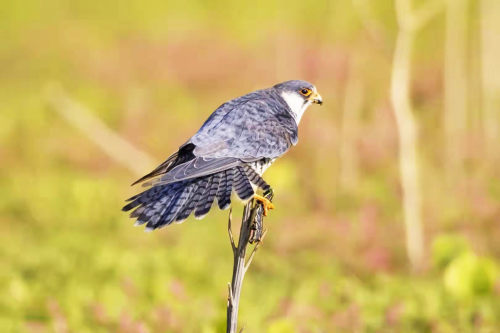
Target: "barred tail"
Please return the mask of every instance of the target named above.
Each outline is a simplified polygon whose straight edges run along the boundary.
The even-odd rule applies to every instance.
[[[148,230],[156,229],[170,224],[174,222],[179,223],[185,220],[194,212],[194,216],[199,219],[203,218],[210,210],[216,198],[220,209],[227,209],[231,203],[231,194],[234,190],[241,200],[247,200],[254,195],[253,183],[264,190],[269,189],[269,185],[256,173],[251,168],[244,166],[239,166],[218,173],[198,178],[186,180],[174,183],[156,185],[145,191],[128,199],[129,203],[123,207],[123,211],[128,211],[134,209],[130,215],[133,218],[137,218],[136,225],[145,225]]]

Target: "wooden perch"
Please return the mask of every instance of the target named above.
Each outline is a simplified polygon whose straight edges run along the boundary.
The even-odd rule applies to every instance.
[[[236,246],[232,232],[232,209],[230,210],[228,224],[228,232],[233,254],[233,266],[232,281],[228,286],[227,319],[227,333],[233,333],[237,331],[239,303],[244,276],[247,271],[262,240],[265,236],[266,232],[262,230],[263,209],[262,204],[254,200],[250,200],[244,208],[238,243]],[[252,239],[255,244],[248,258],[246,253],[248,245],[252,243]],[[257,238],[253,235],[261,235]]]

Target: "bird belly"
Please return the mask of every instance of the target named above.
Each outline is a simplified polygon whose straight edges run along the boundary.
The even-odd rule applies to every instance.
[[[273,159],[266,158],[253,162],[249,163],[249,166],[257,173],[261,176],[263,175],[263,174],[269,166],[271,166],[276,159],[275,158]]]

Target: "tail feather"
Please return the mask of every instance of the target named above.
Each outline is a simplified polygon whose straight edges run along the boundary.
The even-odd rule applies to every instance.
[[[213,175],[211,185],[204,199],[200,200],[195,209],[195,217],[200,218],[207,214],[209,211],[216,196],[220,181],[220,177],[221,177],[220,173]]]
[[[246,165],[243,168],[250,182],[256,185],[263,190],[266,191],[270,189],[270,185],[254,170],[250,167]]]
[[[238,196],[241,200],[246,200],[250,198],[254,193],[254,191],[248,178],[248,177],[243,168],[239,167],[238,167],[235,173],[235,179],[233,187]]]
[[[148,228],[153,229],[158,228],[164,225],[169,224],[172,222],[167,220],[168,215],[170,214],[181,193],[182,188],[175,191],[168,199],[162,209],[157,212],[148,222]]]
[[[160,192],[163,189],[159,188],[151,188],[149,189],[144,191],[127,199],[129,203],[121,209],[124,211],[127,211],[132,209],[150,200],[148,199],[154,197],[156,193]]]
[[[154,228],[159,228],[163,226],[171,224],[176,218],[188,200],[193,190],[193,185],[194,184],[190,183],[182,189],[179,193],[175,200],[172,201],[172,205],[168,212],[166,211],[164,216],[161,217],[157,224],[153,225],[152,223],[148,223],[147,227]]]
[[[136,207],[139,207],[130,214],[130,217],[135,217],[140,218],[144,214],[146,210],[150,208],[156,201],[150,200],[152,201],[147,202],[146,199],[153,199],[156,197],[150,194],[154,192],[149,190],[135,196],[136,198],[131,202],[124,207],[123,208],[124,211],[128,211]],[[164,201],[164,200],[168,199],[168,188],[161,191],[157,191],[160,189],[155,189],[155,193],[162,193],[163,197],[159,196],[158,197],[160,201]]]
[[[194,204],[194,212],[195,218],[201,219],[204,215],[200,214],[200,213],[204,206],[206,200],[209,195],[211,189],[214,184],[214,177],[212,176],[208,176],[206,180],[206,183],[204,189],[199,191],[198,195],[198,199]]]
[[[223,206],[221,205],[224,199],[226,187],[226,185],[228,181],[228,176],[226,171],[222,171],[220,174],[220,180],[216,196],[218,205],[221,210]]]
[[[194,211],[198,203],[204,196],[210,187],[211,183],[211,178],[213,177],[208,176],[204,177],[199,180],[199,185],[197,191],[195,192],[189,205],[187,208],[190,209],[191,212]]]
[[[158,202],[164,204],[163,209],[155,209],[150,206],[145,206],[146,210],[150,209],[153,213],[145,218],[139,217],[137,220],[136,224],[141,225],[147,223],[147,228],[154,229],[156,225],[160,223],[165,213],[169,211],[173,204],[179,194],[178,192],[174,192],[172,196],[164,198],[166,199],[162,200],[161,198]]]
[[[152,218],[157,215],[158,211],[157,210],[154,206],[157,204],[166,204],[166,203],[169,198],[170,197],[165,196],[165,197],[160,198],[157,202],[151,203],[147,205],[139,207],[138,209],[133,212],[132,212],[131,216],[137,217],[137,222],[139,225],[147,223]]]
[[[231,196],[233,189],[241,200],[248,200],[254,193],[253,183],[265,191],[271,187],[253,169],[247,166],[240,166],[211,175],[168,184],[158,184],[128,199],[126,204],[123,208],[124,212],[132,210],[130,216],[137,219],[136,225],[146,224],[146,229],[156,229],[175,222],[181,222],[190,216],[193,211],[196,218],[201,218],[208,213],[216,199],[220,209],[226,209],[231,203]]]
[[[220,182],[218,191],[217,196],[218,205],[220,209],[227,209],[229,206],[231,202],[231,197],[233,180],[234,176],[234,169],[230,169],[223,172],[225,173],[224,177],[225,181],[224,182]]]
[[[195,203],[194,204],[194,216],[197,218],[202,218],[203,216],[199,214],[199,212],[203,207],[212,187],[212,186],[214,182],[214,177],[208,176],[210,177],[206,177],[206,183],[203,189],[200,189],[200,190],[197,195],[197,199]]]
[[[199,191],[200,184],[198,183],[193,183],[192,186],[192,190],[189,196],[186,201],[185,205],[181,208],[176,217],[176,223],[180,223],[189,217],[195,206],[196,201],[195,196],[197,196]]]
[[[147,195],[149,202],[145,202],[144,198],[137,199],[142,205],[131,213],[131,217],[137,217],[137,225],[148,223],[152,220],[156,223],[161,217],[164,211],[169,208],[174,200],[178,195],[179,192],[182,188],[182,184],[178,183],[175,184],[170,184],[161,188],[161,191],[156,191],[156,196]]]

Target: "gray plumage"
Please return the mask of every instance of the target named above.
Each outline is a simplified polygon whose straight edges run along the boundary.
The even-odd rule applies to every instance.
[[[123,211],[135,209],[130,216],[137,219],[136,225],[146,224],[147,229],[155,229],[176,222],[181,222],[194,213],[195,218],[201,218],[208,213],[215,199],[220,209],[227,209],[230,205],[233,191],[242,200],[248,200],[254,195],[256,187],[266,191],[271,188],[261,177],[266,168],[277,158],[281,156],[298,142],[298,123],[303,112],[313,102],[321,104],[321,99],[314,86],[304,81],[295,80],[282,83],[270,88],[256,91],[224,103],[212,113],[195,135],[184,144],[171,156],[157,168],[137,181],[151,187],[143,192],[130,198]],[[307,90],[308,96],[303,92]]]

